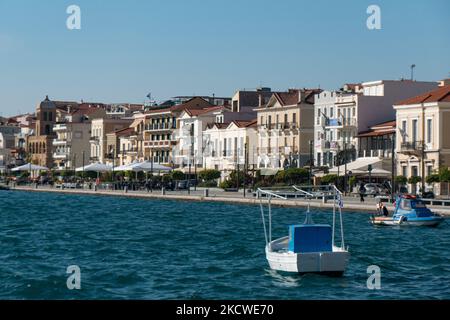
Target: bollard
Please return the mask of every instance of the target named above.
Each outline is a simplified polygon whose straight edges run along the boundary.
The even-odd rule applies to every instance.
[[[327,203],[327,199],[328,200],[326,195],[323,195],[322,199],[322,203],[325,204]]]
[[[97,191],[98,187],[96,184],[94,187],[94,191]]]
[[[161,195],[166,195],[166,190],[163,186],[161,189]]]
[[[209,189],[204,189],[204,197],[209,197]]]
[[[127,193],[128,193],[128,186],[124,186],[124,192]]]

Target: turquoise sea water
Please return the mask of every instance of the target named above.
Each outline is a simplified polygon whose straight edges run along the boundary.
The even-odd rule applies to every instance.
[[[185,202],[22,192],[0,192],[0,299],[420,299],[450,299],[450,230],[449,221],[437,228],[398,228],[374,227],[369,224],[367,214],[344,213],[344,224],[346,242],[352,255],[348,269],[341,279],[317,275],[283,274],[269,270],[264,253],[264,236],[259,207],[214,203]],[[288,208],[274,208],[274,238],[287,235],[287,224],[304,222],[304,209]],[[367,290],[367,267],[373,264],[381,267],[381,290]],[[81,290],[68,290],[66,268],[70,265],[78,265],[81,270]],[[330,212],[313,211],[315,222],[331,222]]]

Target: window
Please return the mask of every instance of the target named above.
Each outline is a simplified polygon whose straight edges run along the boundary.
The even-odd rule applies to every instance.
[[[330,109],[330,118],[333,118],[334,116],[334,109],[332,106]]]
[[[317,153],[317,165],[320,166],[321,166],[321,153]]]
[[[427,174],[425,175],[429,176],[432,175],[432,166],[427,166]]]
[[[411,169],[411,176],[414,177],[418,176],[418,167],[416,166],[412,166]]]
[[[262,115],[260,119],[260,124],[263,125],[264,123],[264,118]]]
[[[427,143],[431,143],[432,141],[432,119],[427,119]]]
[[[416,142],[417,140],[418,125],[418,121],[419,120],[416,119],[412,120],[412,142]]]
[[[407,167],[406,166],[402,166],[402,176],[407,177]]]
[[[292,120],[293,123],[296,123],[297,122],[296,113],[293,113]]]

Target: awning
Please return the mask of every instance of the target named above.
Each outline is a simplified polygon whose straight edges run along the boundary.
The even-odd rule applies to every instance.
[[[329,169],[329,174],[337,174],[338,172],[343,174],[346,166],[346,172],[351,171],[356,174],[363,174],[368,173],[368,166],[371,165],[372,167],[372,176],[374,173],[381,174],[386,174],[387,171],[390,175],[389,171],[383,169],[383,159],[376,157],[367,157],[363,158],[359,158],[354,161],[349,163],[345,166],[343,165]]]

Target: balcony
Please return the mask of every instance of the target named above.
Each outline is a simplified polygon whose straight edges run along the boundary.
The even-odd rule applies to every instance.
[[[145,125],[144,130],[149,132],[160,131],[170,131],[176,129],[176,127],[174,124],[170,123],[154,123],[152,124],[147,124]]]
[[[165,156],[153,156],[153,163],[161,163],[165,164],[169,163],[169,157]]]
[[[400,153],[402,153],[412,155],[420,155],[424,150],[424,145],[423,141],[415,141],[411,142],[402,142],[400,148]]]
[[[90,137],[89,142],[92,144],[99,144],[99,140],[100,141],[99,137],[93,136],[94,137]]]
[[[64,160],[68,159],[69,154],[66,152],[57,152],[53,153],[53,158],[56,160]]]
[[[56,139],[54,140],[53,141],[53,146],[64,146],[68,144],[68,141],[66,140]]]
[[[60,124],[56,124],[53,126],[53,130],[54,132],[63,131],[67,131],[67,125],[64,123],[58,123]]]
[[[172,140],[162,140],[158,141],[154,140],[156,141],[144,141],[144,148],[170,148],[175,145],[176,145],[176,141]]]
[[[338,128],[351,127],[355,127],[357,126],[357,122],[355,118],[349,118],[339,117],[337,118],[330,118],[322,120],[321,122],[324,123],[326,128]]]

